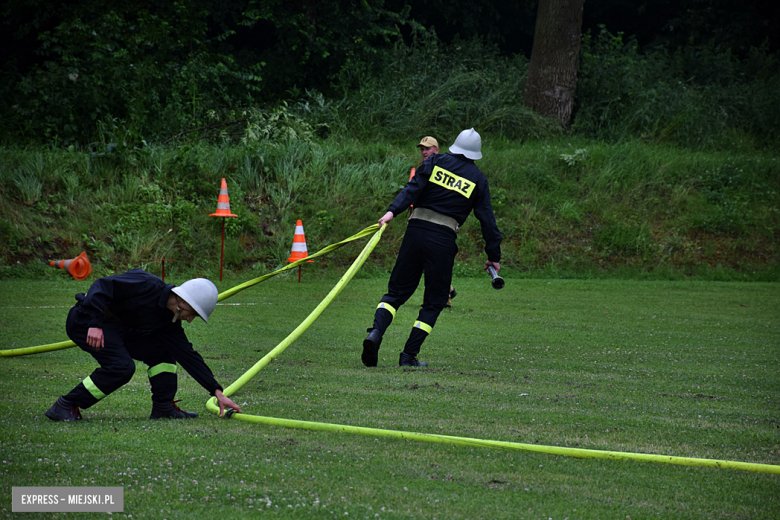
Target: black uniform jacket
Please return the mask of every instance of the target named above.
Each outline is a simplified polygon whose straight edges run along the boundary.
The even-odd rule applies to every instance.
[[[501,254],[500,247],[502,236],[497,226],[491,203],[488,180],[472,161],[460,155],[448,154],[434,154],[424,161],[413,177],[388,208],[394,215],[400,214],[411,205],[421,208],[427,208],[453,218],[462,226],[472,209],[481,226],[482,234],[486,244],[485,249],[489,261],[500,262]]]
[[[82,298],[74,319],[88,327],[103,328],[105,321],[118,322],[131,334],[150,334],[163,343],[177,362],[200,384],[213,395],[215,390],[222,389],[198,352],[194,350],[187,338],[180,321],[172,323],[173,313],[166,307],[171,291],[175,286],[164,282],[159,278],[141,269],[134,269],[121,274],[100,278],[93,283],[86,295]]]

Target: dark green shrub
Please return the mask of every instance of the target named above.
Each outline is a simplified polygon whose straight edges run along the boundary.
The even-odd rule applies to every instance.
[[[69,8],[64,20],[51,30],[41,32],[38,37],[47,59],[6,90],[12,99],[4,125],[21,139],[41,141],[53,139],[63,143],[78,142],[84,145],[100,138],[97,123],[104,121],[122,134],[106,151],[118,146],[134,146],[144,138],[149,139],[170,135],[202,116],[201,107],[218,108],[245,101],[258,83],[257,70],[245,69],[240,72],[233,55],[214,51],[212,44],[219,39],[207,36],[209,12],[187,2],[161,3],[151,12],[145,9],[109,10],[86,3]]]
[[[450,45],[443,45],[432,31],[414,32],[412,44],[398,42],[378,69],[351,60],[342,70],[338,86],[345,94],[334,106],[327,103],[307,103],[304,109],[318,121],[327,122],[331,130],[348,135],[383,135],[395,138],[428,134],[437,136],[441,146],[451,143],[461,130],[472,126],[484,133],[494,133],[514,137],[552,135],[559,130],[556,124],[542,118],[523,106],[523,87],[527,70],[527,59],[522,56],[506,57],[499,55],[497,48],[485,44],[479,40],[457,41]]]
[[[622,33],[612,35],[603,27],[597,36],[584,35],[577,92],[577,107],[573,129],[616,142],[631,136],[656,141],[672,141],[691,146],[732,146],[726,137],[734,128],[753,135],[759,143],[774,144],[780,135],[780,68],[777,55],[769,54],[765,48],[753,48],[744,60],[712,44],[701,46],[688,45],[673,51],[662,48],[640,51],[635,41],[623,42]]]

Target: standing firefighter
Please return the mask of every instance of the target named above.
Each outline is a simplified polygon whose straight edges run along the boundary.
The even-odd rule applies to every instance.
[[[74,421],[83,420],[79,408],[88,408],[130,381],[135,371],[134,358],[147,364],[152,396],[152,410],[150,418],[195,418],[198,413],[183,411],[176,405],[174,399],[177,389],[177,363],[181,364],[184,369],[212,395],[217,397],[221,416],[226,406],[241,412],[239,407],[222,393],[222,389],[200,355],[195,351],[185,335],[181,322],[185,320],[189,323],[198,316],[207,322],[217,303],[218,291],[212,282],[201,278],[190,280],[178,287],[140,269],[134,269],[122,274],[101,278],[94,282],[86,295],[76,294],[77,305],[70,310],[66,323],[66,333],[81,349],[91,354],[100,366],[65,396],[61,396],[44,414],[54,421]]]
[[[430,136],[425,136],[417,146],[420,149],[422,162],[420,164],[430,157],[431,155],[439,153],[439,148],[438,141],[434,138]],[[453,286],[450,284],[449,288],[448,299],[445,306],[449,308],[452,306],[451,301],[457,294]],[[415,173],[413,169],[410,179],[414,176]]]
[[[415,205],[388,285],[388,292],[382,298],[375,313],[373,325],[363,343],[362,361],[367,366],[376,366],[382,337],[394,318],[396,312],[416,290],[423,272],[425,272],[425,290],[423,304],[399,360],[399,366],[428,366],[416,358],[424,341],[435,325],[437,318],[447,301],[455,255],[457,254],[456,231],[472,210],[480,222],[488,259],[485,264],[485,269],[492,266],[499,271],[501,235],[497,227],[490,200],[489,186],[486,177],[473,162],[482,158],[480,135],[473,128],[461,132],[447,154],[433,154],[426,159],[415,175],[390,205],[386,214],[379,219],[380,226],[387,224],[394,216]]]

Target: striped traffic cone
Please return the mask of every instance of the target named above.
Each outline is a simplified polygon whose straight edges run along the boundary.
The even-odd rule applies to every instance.
[[[225,178],[222,178],[221,183],[221,187],[219,193],[216,212],[209,215],[211,217],[238,217],[238,215],[231,213],[227,187]],[[220,281],[222,281],[223,268],[224,252],[225,222],[225,218],[223,218],[222,225],[222,239],[220,263]]]
[[[293,241],[290,258],[288,258],[287,262],[293,262],[307,257],[308,255],[304,231],[301,219],[297,220]],[[314,261],[310,260],[306,263],[311,263]]]
[[[83,252],[73,259],[49,261],[49,265],[65,270],[75,279],[79,281],[85,280],[92,272],[92,267],[85,252]]]
[[[294,262],[306,258],[308,254],[304,231],[303,228],[302,221],[298,218],[296,225],[290,257],[288,258],[287,262]],[[299,266],[299,280],[299,284],[301,280],[301,266]],[[313,260],[309,260],[305,263],[313,263]]]
[[[232,214],[230,209],[230,205],[226,181],[225,178],[222,178],[221,183],[221,187],[219,193],[217,207],[216,212],[209,215],[211,217],[238,217],[238,215]]]

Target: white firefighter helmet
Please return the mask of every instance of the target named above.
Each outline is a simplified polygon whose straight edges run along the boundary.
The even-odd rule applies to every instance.
[[[202,319],[207,322],[210,315],[214,310],[218,299],[218,291],[216,287],[210,280],[203,278],[196,278],[185,282],[180,286],[172,288],[172,292],[180,297],[195,310]]]
[[[467,159],[477,160],[482,158],[481,149],[481,136],[472,128],[467,130],[463,130],[458,136],[453,144],[449,148],[450,153],[464,155]]]

